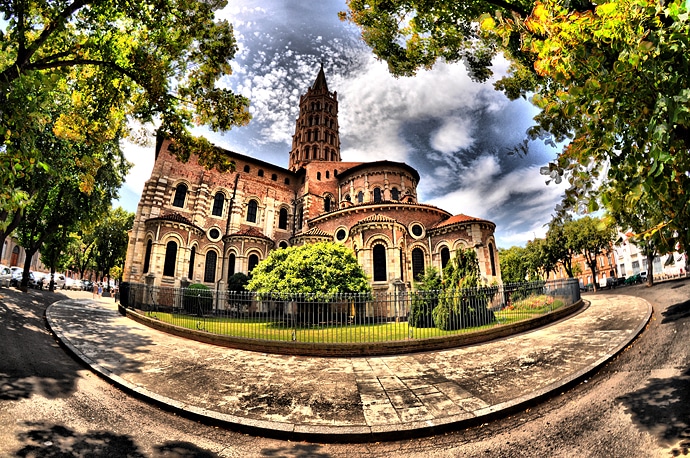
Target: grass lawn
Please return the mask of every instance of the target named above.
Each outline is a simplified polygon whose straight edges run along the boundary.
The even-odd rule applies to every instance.
[[[515,307],[511,310],[505,309],[494,313],[498,321],[479,327],[469,327],[458,330],[444,331],[434,328],[420,328],[410,327],[406,321],[363,324],[319,325],[291,327],[282,322],[232,318],[200,317],[160,312],[148,312],[148,316],[179,327],[204,331],[210,333],[235,337],[268,340],[331,343],[350,343],[381,342],[446,336],[486,329],[499,325],[504,325],[542,315],[561,306],[562,302],[558,301],[547,305],[543,302],[537,305],[534,301],[530,301],[529,307]]]

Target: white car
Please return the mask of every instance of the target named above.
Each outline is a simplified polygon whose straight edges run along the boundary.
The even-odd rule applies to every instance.
[[[0,265],[0,286],[9,287],[12,276],[12,272],[10,268],[4,265]]]
[[[55,289],[66,289],[66,279],[64,275],[56,272],[53,276],[53,281],[55,285]],[[44,287],[48,288],[50,283],[51,273],[45,274]]]

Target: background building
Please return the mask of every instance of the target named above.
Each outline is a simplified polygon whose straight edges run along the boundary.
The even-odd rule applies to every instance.
[[[237,272],[248,273],[274,249],[328,240],[351,247],[376,290],[386,290],[403,285],[407,288],[430,265],[442,269],[457,249],[471,248],[476,250],[483,282],[500,282],[500,272],[494,235],[495,225],[489,221],[461,214],[453,215],[437,207],[420,203],[417,198],[418,172],[407,164],[389,161],[363,163],[341,162],[337,93],[329,91],[322,67],[314,83],[301,98],[287,169],[248,156],[225,151],[235,164],[235,172],[225,173],[200,167],[195,157],[184,163],[178,162],[169,151],[170,140],[158,137],[155,151],[156,158],[151,177],[145,185],[131,232],[123,280],[174,287],[189,282],[221,287],[229,276]]]

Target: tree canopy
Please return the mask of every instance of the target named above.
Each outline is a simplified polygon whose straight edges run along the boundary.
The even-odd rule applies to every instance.
[[[370,291],[370,286],[365,273],[358,263],[352,250],[341,245],[331,242],[318,243],[292,247],[272,251],[267,258],[259,263],[251,272],[251,280],[247,286],[248,290],[261,293],[330,295],[341,293],[357,293]]]
[[[129,120],[159,124],[161,132],[174,140],[175,153],[185,161],[191,153],[199,154],[201,164],[226,170],[233,164],[206,140],[192,136],[188,130],[194,123],[206,125],[214,130],[224,130],[249,122],[248,100],[217,84],[220,78],[231,73],[230,63],[237,49],[231,25],[215,18],[215,12],[227,3],[222,0],[162,0],[155,3],[139,0],[124,2],[103,2],[80,0],[31,2],[26,0],[17,0],[10,2],[0,2],[0,12],[5,20],[5,29],[0,31],[0,153],[0,209],[13,211],[27,205],[30,192],[23,188],[21,181],[40,167],[48,169],[50,164],[40,143],[48,131],[61,140],[88,147],[73,158],[83,166],[82,189],[88,190],[103,162],[98,154],[98,145],[116,142],[129,134]]]
[[[686,1],[612,0],[596,3],[585,0],[563,2],[554,0],[506,2],[502,0],[484,0],[469,2],[407,0],[381,1],[348,0],[349,14],[342,14],[361,27],[363,37],[379,58],[386,60],[394,75],[412,75],[417,69],[431,66],[437,60],[464,61],[473,77],[481,81],[489,77],[492,57],[499,51],[513,62],[509,74],[498,81],[495,86],[511,98],[528,97],[541,109],[529,134],[533,138],[566,145],[555,161],[541,170],[557,183],[565,178],[570,184],[560,211],[587,209],[596,210],[602,202],[608,209],[635,208],[647,200],[662,203],[663,213],[651,230],[669,229],[685,250],[690,242],[689,172],[690,168],[690,21]]]

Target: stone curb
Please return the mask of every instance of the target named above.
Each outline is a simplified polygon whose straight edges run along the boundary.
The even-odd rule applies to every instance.
[[[627,340],[590,365],[543,388],[511,400],[472,411],[435,420],[392,425],[360,426],[337,426],[296,424],[254,419],[221,413],[184,403],[156,393],[143,387],[131,383],[95,362],[73,345],[64,335],[61,328],[56,322],[52,313],[53,307],[67,301],[59,301],[49,306],[46,311],[46,321],[49,329],[60,343],[78,360],[111,384],[139,398],[186,417],[208,424],[212,424],[255,435],[295,440],[307,440],[325,442],[360,442],[382,440],[395,440],[404,437],[418,437],[450,430],[462,429],[480,424],[506,416],[543,401],[578,384],[615,357],[640,335],[652,317],[652,306],[647,302],[648,309],[645,317]]]

